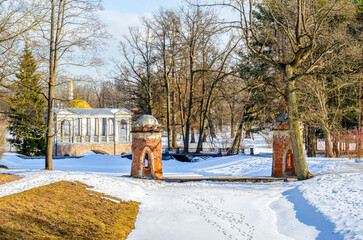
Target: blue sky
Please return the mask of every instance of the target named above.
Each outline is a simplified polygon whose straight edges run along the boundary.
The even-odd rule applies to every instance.
[[[112,58],[116,59],[120,58],[119,43],[123,38],[123,36],[128,34],[128,28],[139,24],[140,19],[145,16],[149,16],[155,12],[160,8],[175,8],[184,4],[185,4],[183,0],[103,0],[103,4],[104,9],[100,14],[102,21],[107,25],[108,31],[113,37],[106,42],[105,51],[102,55],[105,65],[96,69],[91,68],[73,67],[69,70],[75,74],[78,75],[88,74],[101,79],[106,79],[105,75],[113,70]]]
[[[119,40],[121,40],[123,35],[128,33],[128,26],[133,26],[138,24],[139,19],[145,16],[149,16],[162,7],[165,8],[175,8],[183,4],[183,0],[103,0],[104,12],[103,10],[102,17],[103,21],[109,26],[109,30],[111,34]]]
[[[127,0],[103,0],[103,5],[106,11],[107,10],[111,10],[116,11],[120,13],[133,13],[141,16],[147,14],[145,13],[150,13],[162,6],[163,7],[174,7],[183,2],[182,0]]]
[[[92,68],[72,67],[68,70],[77,75],[82,75],[86,74],[99,79],[107,79],[107,75],[115,69],[111,59],[121,59],[121,54],[119,50],[119,44],[122,39],[123,41],[123,36],[128,35],[130,25],[131,26],[135,26],[139,25],[141,17],[150,16],[162,7],[168,9],[173,9],[178,7],[188,5],[184,0],[102,0],[102,3],[104,10],[100,12],[101,19],[107,26],[108,31],[112,36],[104,46],[105,50],[100,57],[104,60],[105,65],[97,68],[97,69]],[[226,15],[232,15],[229,11]]]

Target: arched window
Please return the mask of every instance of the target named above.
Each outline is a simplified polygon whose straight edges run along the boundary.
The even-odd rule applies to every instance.
[[[120,137],[121,139],[125,139],[126,141],[127,135],[127,124],[126,120],[122,120],[121,122],[120,129]]]
[[[81,134],[81,119],[79,118],[75,120],[74,130],[75,136],[80,136]]]
[[[91,130],[91,120],[92,119],[88,118],[86,120],[86,136],[90,136]]]
[[[108,126],[109,124],[108,131],[109,129],[108,134],[109,136],[113,136],[114,134],[114,119],[109,119],[108,122],[109,123]]]
[[[61,136],[70,136],[71,129],[70,126],[70,122],[67,120],[63,120],[61,124]]]
[[[145,168],[148,169],[149,167],[149,159],[147,151],[145,154]]]
[[[291,168],[293,167],[292,160],[293,162],[293,157],[291,149],[289,149],[286,155],[286,166],[287,168]]]
[[[151,172],[153,172],[153,163],[154,159],[153,154],[149,147],[145,147],[142,152],[140,156],[139,162],[140,170],[141,172],[141,169],[151,169]]]
[[[106,118],[102,118],[102,136],[106,136],[107,124],[107,119]]]

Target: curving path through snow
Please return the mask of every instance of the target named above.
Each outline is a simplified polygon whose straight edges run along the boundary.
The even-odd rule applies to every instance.
[[[0,169],[0,173],[18,174],[25,177],[17,181],[0,185],[0,197],[20,192],[57,181],[79,181],[93,187],[93,190],[126,200],[132,200],[141,202],[135,230],[129,235],[129,240],[158,239],[204,239],[208,240],[237,239],[363,239],[363,164],[343,159],[309,159],[308,163],[310,171],[318,174],[312,179],[300,182],[250,183],[226,183],[204,182],[172,183],[141,179],[134,179],[121,176],[128,173],[130,162],[111,156],[94,156],[75,159],[57,160],[56,165],[64,171],[48,171],[36,170],[39,160],[21,159],[13,155],[6,155],[1,162],[13,167],[30,166],[34,169],[10,170]],[[167,175],[198,175],[211,176],[222,173],[226,175],[252,175],[267,176],[270,172],[271,158],[258,156],[238,156],[205,160],[194,163],[181,163],[174,161],[163,162]],[[71,169],[74,161],[77,169]],[[73,171],[83,169],[84,171]]]

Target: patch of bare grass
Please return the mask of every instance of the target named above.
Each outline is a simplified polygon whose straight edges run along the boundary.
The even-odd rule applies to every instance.
[[[90,186],[76,182],[69,182],[63,181],[32,189],[24,192],[0,198],[0,239],[118,239],[126,239],[130,232],[134,229],[139,203],[131,201],[127,202],[96,192],[86,189]]]
[[[21,177],[16,175],[2,174],[0,174],[0,184],[2,184],[13,181],[20,179],[21,179]]]

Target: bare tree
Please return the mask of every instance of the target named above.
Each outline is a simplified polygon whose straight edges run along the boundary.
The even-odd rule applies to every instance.
[[[197,148],[197,152],[200,152],[202,149],[202,142],[204,131],[205,126],[205,122],[208,117],[210,123],[212,119],[207,115],[210,114],[211,105],[217,91],[218,86],[222,81],[224,79],[230,75],[235,71],[230,65],[230,61],[231,55],[234,50],[239,42],[238,40],[234,41],[233,36],[226,44],[225,48],[218,49],[214,46],[208,46],[213,49],[209,49],[205,52],[206,48],[203,48],[202,53],[203,58],[201,71],[202,78],[201,76],[202,85],[201,90],[200,113],[199,136]],[[216,27],[214,33],[218,39],[219,34],[224,32],[218,33],[218,28]],[[213,124],[210,124],[209,124],[212,131]],[[207,36],[208,39],[212,36]],[[204,44],[207,41],[203,41]]]
[[[79,0],[51,0],[46,8],[47,14],[47,18],[39,26],[38,31],[34,34],[37,34],[38,46],[48,46],[48,51],[49,57],[45,57],[48,63],[49,75],[47,83],[48,89],[47,102],[48,100],[47,115],[47,130],[46,134],[47,142],[45,169],[49,170],[53,170],[52,158],[54,115],[55,87],[57,83],[57,75],[60,68],[67,65],[88,66],[99,63],[98,59],[89,57],[85,54],[89,54],[93,57],[97,50],[96,46],[99,41],[107,36],[104,30],[103,25],[99,20],[97,13],[101,6],[99,0],[91,0],[87,1]]]
[[[6,76],[9,81],[9,76],[14,73],[14,61],[16,62],[18,53],[16,48],[21,39],[25,37],[25,34],[39,24],[46,15],[42,9],[45,1],[31,0],[26,1],[4,0],[0,0],[0,52],[1,56],[0,61],[0,81],[3,81]]]
[[[352,4],[348,1],[342,0],[326,1],[317,3],[309,0],[299,0],[295,1],[275,0],[256,1],[250,0],[246,1],[242,0],[230,0],[221,2],[211,5],[216,6],[223,6],[234,10],[239,14],[239,18],[233,25],[239,29],[247,47],[253,54],[281,71],[282,75],[282,79],[285,85],[285,91],[284,95],[286,100],[288,111],[288,117],[290,134],[292,141],[295,165],[295,169],[298,179],[305,179],[310,177],[303,149],[302,137],[300,132],[299,113],[297,104],[296,87],[296,82],[302,79],[303,76],[315,74],[320,70],[319,65],[324,56],[335,53],[339,45],[333,41],[326,45],[324,49],[318,49],[317,44],[322,33],[322,28],[327,25],[327,21],[328,17],[343,11],[348,11]],[[255,4],[261,4],[266,10],[269,15],[269,19],[264,20],[264,24],[256,25],[253,13]],[[282,59],[273,51],[268,51],[274,46],[278,46],[279,38],[275,38],[277,32],[288,42],[283,47],[284,52],[286,57]],[[310,61],[306,64],[307,59],[314,54],[314,61]],[[332,32],[335,26],[330,26]]]
[[[155,36],[147,19],[144,19],[143,28],[135,27],[131,27],[129,30],[129,36],[124,36],[124,41],[120,43],[123,60],[121,63],[115,63],[118,70],[119,77],[116,77],[121,81],[126,81],[134,86],[133,93],[139,101],[139,107],[141,107],[144,113],[152,115],[154,107],[153,105],[155,100],[154,91],[157,83],[156,74],[156,70]]]
[[[172,101],[175,99],[171,97],[172,91],[173,80],[175,79],[176,69],[176,60],[181,50],[178,47],[178,43],[180,43],[180,37],[178,33],[180,26],[180,20],[178,15],[176,11],[166,10],[160,9],[154,17],[154,20],[149,23],[152,29],[156,36],[156,40],[155,45],[157,52],[159,64],[158,65],[159,72],[162,72],[163,86],[165,88],[166,102],[166,125],[168,141],[168,148],[175,147],[175,136],[176,138],[175,129],[175,121],[172,127]],[[175,118],[175,113],[174,111],[173,118]]]
[[[217,26],[216,16],[209,10],[203,10],[199,7],[194,7],[187,10],[183,9],[181,10],[183,23],[180,33],[184,50],[183,54],[187,68],[187,72],[185,72],[186,83],[184,90],[186,91],[184,97],[187,102],[183,107],[184,116],[183,120],[185,124],[183,127],[184,152],[189,152],[189,140],[192,117],[195,100],[195,89],[197,81],[199,69],[202,62],[202,56],[200,54],[203,47],[203,41],[207,35],[211,36],[215,29],[213,28]]]

